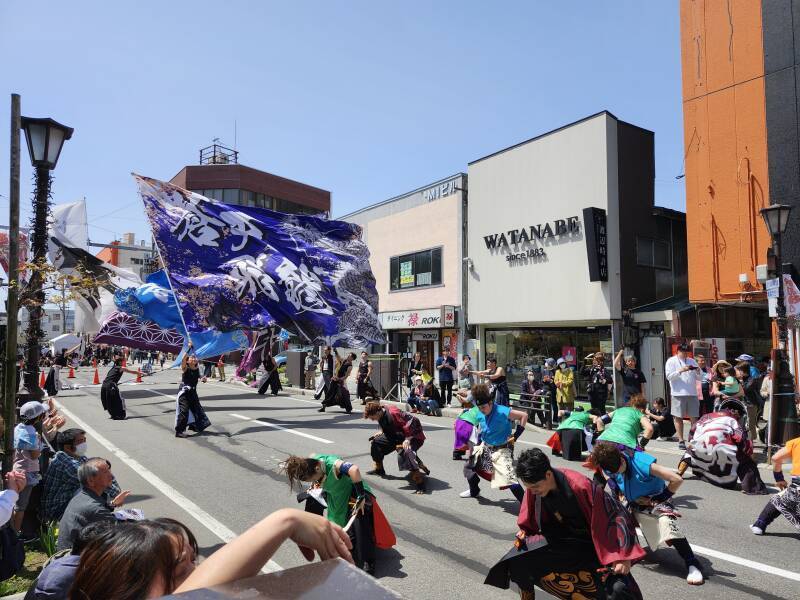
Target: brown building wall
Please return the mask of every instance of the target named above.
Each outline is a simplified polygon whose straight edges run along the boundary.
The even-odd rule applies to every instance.
[[[328,191],[238,164],[229,165],[198,165],[185,167],[169,182],[184,188],[192,190],[216,188],[233,188],[244,189],[310,207],[321,212],[329,212],[331,207],[331,195]]]
[[[761,0],[681,0],[681,44],[682,56],[687,233],[690,301],[697,303],[764,299],[762,295],[742,294],[762,289],[755,279],[755,265],[765,264],[770,238],[758,211],[769,204],[768,166]],[[741,273],[748,274],[748,283],[743,285],[738,281]]]

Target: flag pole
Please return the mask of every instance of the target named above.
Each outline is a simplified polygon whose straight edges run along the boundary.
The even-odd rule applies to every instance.
[[[155,246],[161,263],[167,276],[167,281],[175,299],[181,321],[184,327],[184,331],[187,339],[190,344],[192,343],[190,333],[187,327],[180,304],[180,301],[174,289],[168,267],[161,254],[159,241],[155,238]]]

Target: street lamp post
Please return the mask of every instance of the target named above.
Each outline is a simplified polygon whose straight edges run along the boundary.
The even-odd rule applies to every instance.
[[[792,207],[787,205],[775,204],[760,210],[761,214],[773,240],[774,252],[778,282],[778,295],[776,301],[776,324],[778,336],[779,348],[773,351],[773,377],[772,398],[769,417],[768,434],[768,449],[770,457],[773,445],[779,445],[796,436],[798,428],[797,412],[795,398],[794,380],[790,369],[786,351],[788,343],[788,324],[786,310],[782,250],[782,238],[785,233]]]
[[[21,125],[24,132],[32,164],[36,170],[36,187],[34,201],[34,219],[32,241],[33,267],[27,290],[29,319],[26,335],[27,350],[26,367],[24,376],[25,386],[29,397],[37,399],[44,395],[38,384],[39,362],[41,356],[40,343],[42,337],[41,322],[44,300],[42,267],[46,259],[49,203],[51,179],[50,172],[55,169],[64,141],[71,138],[73,130],[49,118],[36,118],[22,117]]]

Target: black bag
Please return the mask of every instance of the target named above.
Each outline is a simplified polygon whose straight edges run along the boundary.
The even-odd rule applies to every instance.
[[[22,568],[25,558],[25,551],[23,543],[19,539],[17,534],[8,523],[0,529],[0,581],[4,581],[12,577]]]

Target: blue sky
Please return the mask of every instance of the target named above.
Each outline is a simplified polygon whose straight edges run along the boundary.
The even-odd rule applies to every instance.
[[[92,241],[107,242],[128,231],[146,235],[147,229],[130,171],[168,180],[185,164],[197,164],[198,150],[216,137],[232,146],[236,121],[241,163],[330,190],[336,216],[467,169],[468,161],[604,109],[656,133],[656,200],[659,205],[684,210],[684,183],[674,179],[683,169],[678,2],[544,0],[496,3],[469,1],[208,2],[201,0],[78,2],[10,0],[0,3],[0,124],[0,223],[8,223],[8,94],[20,92],[25,116],[50,116],[75,128],[74,138],[65,145],[55,176],[54,201],[63,203],[86,196]],[[23,149],[23,217],[29,217],[31,167]]]

